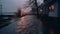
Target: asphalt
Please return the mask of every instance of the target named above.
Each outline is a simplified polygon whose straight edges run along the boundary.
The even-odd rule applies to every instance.
[[[6,23],[11,23],[7,25],[6,26],[4,25],[5,26],[0,29],[0,34],[20,34],[16,32],[16,27],[17,27],[18,19],[17,18],[12,19],[12,20]],[[53,28],[54,27],[55,30],[55,34],[59,34],[60,33],[60,21],[56,19],[54,19],[54,21],[53,20],[52,18],[49,18],[49,19],[52,19],[52,20],[47,20],[47,24],[45,24],[47,28]],[[55,22],[53,23],[53,22]],[[44,21],[45,22],[45,21]],[[53,21],[53,22],[52,21]],[[54,24],[55,23],[55,24]]]
[[[0,30],[0,34],[18,34],[16,31],[17,24],[16,26],[16,24],[18,19],[13,19],[9,21],[4,25],[3,26],[5,27],[1,27]]]

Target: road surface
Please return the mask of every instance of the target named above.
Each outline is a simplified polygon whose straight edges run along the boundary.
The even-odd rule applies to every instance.
[[[0,29],[0,34],[18,34],[16,31],[16,27],[17,27],[16,23],[17,23],[16,19],[13,19],[9,22],[12,24],[8,24],[10,25],[4,27]]]

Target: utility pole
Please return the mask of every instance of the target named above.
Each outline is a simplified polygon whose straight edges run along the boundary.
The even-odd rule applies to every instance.
[[[2,16],[2,2],[0,2],[0,16]]]

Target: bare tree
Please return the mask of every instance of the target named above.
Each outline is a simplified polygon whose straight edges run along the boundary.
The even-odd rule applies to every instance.
[[[31,11],[34,10],[32,8],[35,8],[36,9],[35,7],[37,6],[35,5],[35,0],[32,1],[32,0],[29,0],[29,4],[24,6],[23,8],[21,8],[21,15],[22,16],[17,24],[18,26],[17,26],[17,30],[19,32],[19,34],[38,34],[40,32],[40,27],[41,27],[41,21],[37,18],[37,16],[35,16],[33,13],[34,13],[34,11]],[[31,9],[32,9],[32,10]]]

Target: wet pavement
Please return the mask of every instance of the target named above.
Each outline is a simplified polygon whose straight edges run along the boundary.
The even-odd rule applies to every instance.
[[[17,23],[18,23],[19,18],[14,18],[6,23],[10,23],[2,28],[0,29],[0,34],[20,34],[16,32]],[[55,30],[56,30],[56,34],[58,32],[58,33],[60,32],[60,23],[58,24],[57,23],[60,22],[58,19],[57,21],[54,21],[55,25],[53,24],[52,25],[50,24],[52,22],[51,20],[48,20],[49,21],[48,23],[49,26],[47,26],[47,24],[46,25],[47,27],[50,27],[50,25],[53,27],[53,25],[56,27]],[[57,22],[56,24],[55,22]],[[53,19],[56,20],[56,19]],[[51,21],[51,22],[50,21]],[[50,23],[49,22],[50,22]],[[50,25],[49,25],[50,24]]]
[[[18,34],[20,33],[16,32],[17,25],[19,18],[15,18],[11,20],[7,23],[11,23],[8,25],[7,25],[0,29],[0,34]]]
[[[4,27],[0,29],[0,34],[18,34],[16,31],[17,24],[16,26],[16,24],[18,19],[16,18],[15,18],[11,20],[7,23],[11,23],[9,25],[5,26]]]

